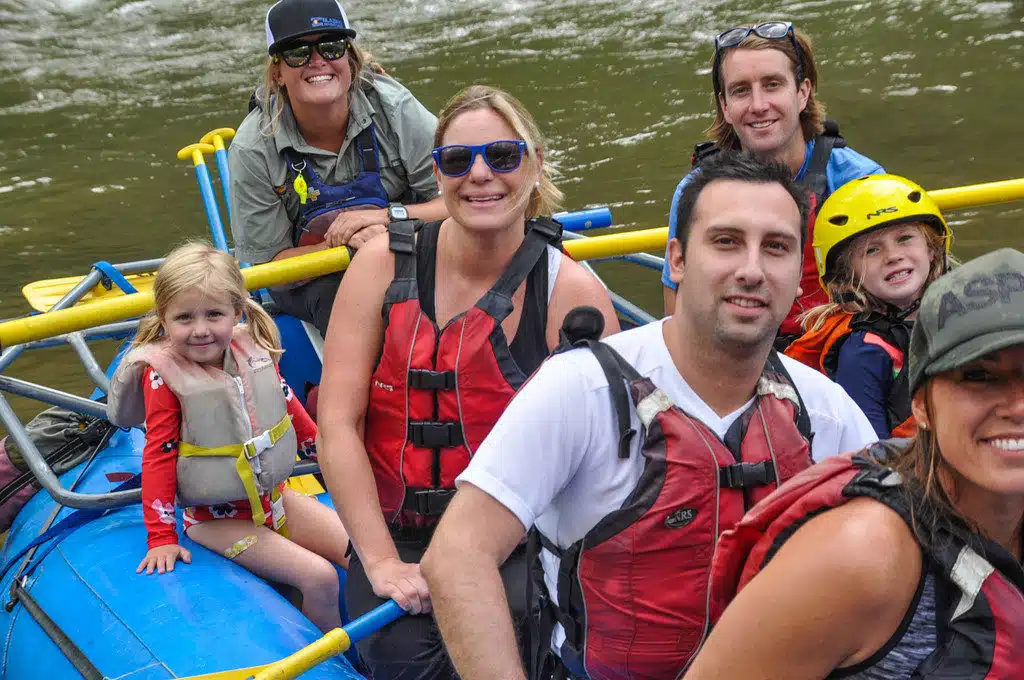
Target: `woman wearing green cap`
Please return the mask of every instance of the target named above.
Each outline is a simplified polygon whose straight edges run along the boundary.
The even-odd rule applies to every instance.
[[[385,229],[390,220],[411,217],[433,220],[448,216],[443,201],[438,197],[431,156],[436,119],[404,86],[386,75],[354,42],[356,34],[337,0],[280,0],[268,10],[265,21],[268,53],[263,82],[254,99],[253,108],[240,126],[230,149],[232,231],[238,260],[261,263],[344,245],[357,248]],[[342,274],[336,272],[296,286],[271,290],[272,296],[284,312],[311,322],[325,334],[331,307]]]
[[[919,432],[910,440],[887,440],[861,452],[831,459],[799,474],[751,511],[737,528],[724,535],[714,558],[712,615],[720,619],[685,680],[723,678],[807,680],[838,677],[868,680],[895,678],[964,678],[1007,679],[1024,677],[1024,570],[1021,565],[1024,512],[1024,252],[1003,249],[978,258],[938,278],[925,293],[911,338],[909,382]]]

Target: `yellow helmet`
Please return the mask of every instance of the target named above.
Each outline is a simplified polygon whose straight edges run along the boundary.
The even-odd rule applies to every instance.
[[[947,257],[950,249],[951,233],[938,207],[923,188],[911,181],[895,175],[877,174],[858,178],[847,183],[831,194],[818,211],[813,231],[813,246],[822,287],[835,277],[839,253],[856,237],[874,230],[902,223],[919,222],[931,226],[943,239]]]

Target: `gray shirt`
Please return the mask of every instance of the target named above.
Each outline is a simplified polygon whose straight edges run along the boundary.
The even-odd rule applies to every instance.
[[[345,139],[338,154],[311,146],[302,137],[290,106],[286,104],[278,122],[275,134],[268,136],[262,133],[264,113],[258,108],[249,113],[240,126],[229,150],[231,185],[232,232],[238,260],[254,263],[267,262],[280,252],[293,246],[292,229],[298,215],[299,199],[287,179],[288,166],[282,150],[290,148],[303,155],[325,183],[336,185],[352,181],[361,170],[354,140],[371,122],[375,125],[380,161],[381,179],[391,201],[407,203],[425,202],[437,197],[436,181],[432,169],[431,151],[437,120],[404,86],[387,76],[372,73],[370,83],[361,88],[354,86],[350,92],[350,115]]]

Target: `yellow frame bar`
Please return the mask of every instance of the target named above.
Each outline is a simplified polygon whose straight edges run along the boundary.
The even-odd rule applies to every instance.
[[[153,297],[150,291],[107,300],[95,301],[85,305],[12,320],[0,323],[0,348],[43,339],[87,328],[143,315],[153,307]],[[345,269],[350,261],[347,248],[336,248],[259,265],[242,270],[248,289],[253,290],[320,276]],[[633,231],[625,231],[564,242],[565,249],[577,260],[612,257],[639,252],[664,249],[667,239],[668,227]],[[943,210],[947,211],[1024,199],[1024,178],[933,191],[929,193]]]

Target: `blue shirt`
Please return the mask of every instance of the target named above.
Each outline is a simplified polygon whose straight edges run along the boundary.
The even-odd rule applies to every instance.
[[[870,174],[880,174],[886,172],[878,163],[848,147],[833,148],[826,169],[827,187],[830,195],[837,188],[854,179]],[[669,239],[674,238],[677,232],[677,211],[682,192],[697,170],[693,170],[680,181],[674,193],[669,214]],[[807,143],[804,163],[796,177],[797,181],[802,179],[809,165],[815,143],[813,139]],[[666,246],[666,261],[663,268],[662,279],[663,285],[674,290],[678,287],[670,280]]]
[[[835,380],[862,410],[880,439],[885,439],[891,436],[887,416],[887,400],[894,383],[893,368],[893,360],[883,348],[878,345],[864,342],[866,331],[854,331],[841,346],[838,354]]]

